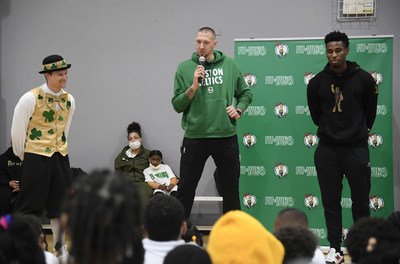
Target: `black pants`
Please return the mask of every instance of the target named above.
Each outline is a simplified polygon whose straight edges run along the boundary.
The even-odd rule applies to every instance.
[[[62,200],[71,184],[71,178],[69,160],[68,155],[64,156],[57,152],[50,157],[29,153],[25,153],[21,171],[20,192],[16,200],[15,210],[23,214],[29,214],[36,215],[40,217],[46,208],[47,213],[47,217],[51,219],[60,217]]]
[[[211,155],[218,169],[218,175],[220,183],[223,200],[223,212],[225,213],[231,210],[240,210],[239,189],[240,164],[239,161],[239,151],[237,135],[226,138],[206,138],[196,139],[184,138],[181,148],[180,175],[179,185],[176,197],[181,201],[184,206],[185,212],[185,217],[189,218],[193,204],[196,189],[204,168],[205,163],[209,156]]]
[[[361,218],[370,216],[369,201],[369,196],[371,185],[371,173],[369,153],[368,147],[352,148],[341,147],[333,148],[319,145],[316,149],[314,159],[317,172],[324,210],[327,229],[328,229],[328,240],[333,248],[340,249],[342,230],[342,213],[341,202],[342,184],[343,176],[347,177],[351,192],[353,221],[355,222]]]
[[[0,216],[2,216],[8,213],[12,213],[14,208],[15,201],[18,194],[18,192],[12,192],[12,191],[11,187],[1,185],[0,188]]]

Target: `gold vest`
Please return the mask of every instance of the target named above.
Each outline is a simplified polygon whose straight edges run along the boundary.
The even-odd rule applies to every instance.
[[[36,101],[35,109],[31,118],[28,124],[25,147],[25,152],[51,157],[56,151],[60,152],[63,156],[67,155],[67,140],[65,134],[65,128],[70,111],[71,103],[69,94],[62,90],[60,96],[54,96],[50,94],[46,94],[40,87],[30,90],[35,95]],[[58,111],[56,109],[56,102],[58,102],[60,107]]]

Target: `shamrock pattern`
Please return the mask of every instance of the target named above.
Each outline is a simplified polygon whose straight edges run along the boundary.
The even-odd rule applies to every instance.
[[[66,100],[63,98],[61,100],[64,104]]]
[[[54,120],[54,116],[55,112],[52,110],[48,111],[44,111],[43,113],[43,117],[45,117],[45,122],[49,122],[49,123],[53,121]]]
[[[63,132],[62,136],[63,137],[61,138],[64,145],[66,142],[65,132]]]
[[[40,140],[41,135],[42,137],[42,133],[41,131],[36,129],[37,128],[33,128],[31,131],[31,132],[30,136],[29,136],[31,140],[36,140],[34,139]]]
[[[54,133],[54,131],[55,130],[52,129],[48,130],[48,133],[51,135],[55,134]]]
[[[45,151],[46,153],[50,153],[51,151],[52,150],[48,147],[46,147]]]
[[[61,121],[59,122],[63,121],[63,117],[61,115],[58,117],[58,121]]]
[[[71,101],[68,100],[66,105],[68,110],[69,108],[70,110],[71,105]]]
[[[42,100],[43,98],[44,97],[39,94],[38,97],[39,100]]]
[[[53,98],[48,98],[48,102],[51,103],[54,101]]]

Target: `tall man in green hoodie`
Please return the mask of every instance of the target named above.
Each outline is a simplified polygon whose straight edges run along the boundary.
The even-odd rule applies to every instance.
[[[217,44],[215,31],[207,26],[198,30],[195,41],[196,47],[196,52],[192,54],[192,58],[179,64],[175,75],[174,88],[174,95],[172,99],[172,105],[176,112],[182,113],[182,127],[185,131],[184,137],[181,148],[180,179],[177,197],[184,205],[186,219],[190,216],[196,189],[207,159],[211,155],[218,169],[223,199],[223,212],[240,209],[239,190],[239,183],[240,169],[238,141],[236,127],[236,122],[252,100],[252,94],[244,80],[243,74],[234,60],[223,53],[214,49]],[[204,66],[198,64],[201,56],[205,57]]]
[[[343,176],[346,176],[351,190],[352,212],[354,223],[361,218],[370,216],[369,201],[371,170],[368,145],[367,144],[369,130],[372,128],[376,115],[378,88],[372,76],[367,72],[361,69],[357,63],[346,61],[346,57],[349,52],[349,40],[346,34],[335,31],[326,35],[325,40],[328,65],[310,81],[307,90],[308,105],[313,122],[318,126],[318,135],[320,142],[316,150],[314,159],[318,177],[328,234],[328,239],[331,248],[326,259],[326,263],[340,263],[344,262],[343,252],[340,252],[342,223],[341,198]]]

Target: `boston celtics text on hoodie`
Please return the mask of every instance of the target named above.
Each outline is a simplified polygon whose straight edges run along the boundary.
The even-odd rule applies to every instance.
[[[187,97],[185,92],[193,83],[194,72],[198,64],[198,53],[193,53],[192,58],[179,64],[178,68],[175,75],[174,88],[174,95],[172,99],[172,103],[173,107],[178,113],[183,112],[182,121],[182,127],[185,131],[185,137],[190,138],[219,138],[232,136],[236,134],[236,121],[228,116],[226,109],[228,106],[233,104],[236,108],[240,108],[244,111],[252,100],[252,94],[244,79],[240,69],[235,61],[231,58],[218,51],[214,51],[214,60],[205,63],[205,76],[202,85],[198,88],[194,97],[192,100]],[[234,98],[236,99],[236,106],[234,105]]]

